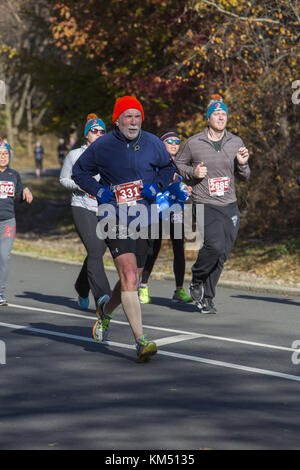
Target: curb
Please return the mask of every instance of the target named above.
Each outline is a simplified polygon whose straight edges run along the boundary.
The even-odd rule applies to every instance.
[[[276,294],[287,295],[300,296],[300,288],[298,288],[268,284],[227,280],[223,280],[221,279],[218,283],[218,287],[230,288],[235,289],[239,289],[251,292],[270,293]],[[18,251],[12,250],[13,255],[21,256],[35,259],[60,263],[81,266],[80,262],[42,256],[31,253],[23,253]],[[153,279],[166,280],[174,280],[174,276],[170,275],[167,275],[163,272],[157,272],[153,271],[151,275]],[[105,266],[105,269],[110,272],[116,272],[115,267],[111,266]],[[191,281],[191,276],[187,275],[185,277],[185,281]]]

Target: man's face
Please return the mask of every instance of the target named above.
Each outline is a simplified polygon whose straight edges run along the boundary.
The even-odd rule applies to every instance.
[[[225,128],[227,124],[227,115],[226,111],[222,110],[217,110],[219,111],[214,111],[210,116],[208,120],[208,123],[211,128],[216,131],[223,131]]]
[[[8,166],[9,162],[9,153],[7,149],[1,149],[0,152],[0,170],[3,170]]]
[[[140,131],[142,123],[142,115],[141,111],[132,108],[125,111],[119,116],[115,123],[119,128],[122,133],[126,138],[130,140],[134,140],[138,135]]]

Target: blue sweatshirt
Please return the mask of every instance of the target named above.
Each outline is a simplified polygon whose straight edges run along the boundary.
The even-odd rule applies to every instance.
[[[118,128],[114,128],[111,132],[98,139],[86,149],[74,165],[72,176],[76,184],[89,193],[96,196],[100,188],[100,185],[111,186],[134,181],[142,179],[144,185],[154,183],[159,187],[161,191],[165,191],[168,186],[172,181],[175,171],[174,167],[170,163],[170,157],[163,142],[157,136],[145,131],[141,131],[140,137],[132,141],[127,140]],[[101,180],[98,182],[92,177],[97,174],[101,174]],[[140,203],[150,207],[149,201],[143,199]],[[117,203],[115,197],[110,203],[117,207]]]

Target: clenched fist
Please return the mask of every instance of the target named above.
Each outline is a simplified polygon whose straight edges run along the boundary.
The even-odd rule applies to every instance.
[[[205,163],[201,162],[196,167],[194,171],[194,177],[200,179],[204,178],[207,174],[207,167],[203,164]]]

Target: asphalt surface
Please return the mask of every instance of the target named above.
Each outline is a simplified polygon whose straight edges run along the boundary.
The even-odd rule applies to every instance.
[[[159,352],[148,364],[137,364],[132,334],[122,310],[118,309],[111,324],[108,344],[100,345],[91,338],[91,331],[95,318],[93,302],[87,312],[78,309],[73,287],[79,268],[73,265],[12,256],[8,288],[6,292],[9,307],[0,307],[0,436],[0,449],[67,450],[142,450],[196,450],[200,449],[227,450],[300,449],[299,400],[300,384],[300,360],[299,297],[288,296],[219,287],[216,300],[218,315],[203,315],[192,305],[180,307],[171,304],[173,281],[150,281],[152,304],[142,306],[145,333],[158,342]],[[116,274],[110,271],[109,276],[112,286],[116,279]]]

